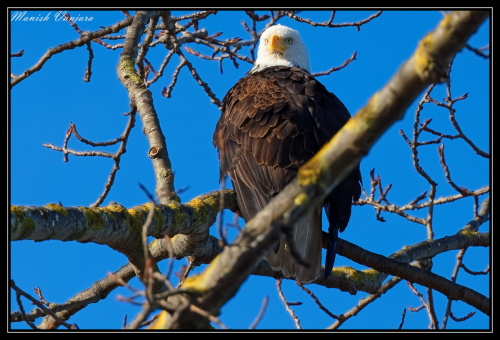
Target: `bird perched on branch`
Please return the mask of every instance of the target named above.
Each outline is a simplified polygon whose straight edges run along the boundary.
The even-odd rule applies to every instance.
[[[247,222],[253,217],[296,176],[298,169],[320,150],[350,118],[350,114],[341,101],[310,74],[310,65],[307,48],[296,30],[277,24],[268,28],[261,36],[255,66],[229,90],[223,100],[222,113],[214,131],[213,144],[218,149],[221,179],[228,173],[235,189],[242,218]],[[284,276],[306,284],[321,276],[322,230],[321,205],[307,214],[296,223],[291,242],[302,258],[309,263],[309,267],[299,264],[290,252],[290,245],[283,239],[265,257],[274,270],[281,270]],[[335,258],[338,233],[346,228],[351,214],[351,202],[359,200],[361,175],[358,165],[325,199],[323,205],[329,221],[327,250],[324,277],[328,277],[332,270]]]

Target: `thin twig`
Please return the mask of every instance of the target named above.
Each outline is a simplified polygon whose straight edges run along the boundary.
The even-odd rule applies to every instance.
[[[385,283],[378,291],[377,293],[373,294],[361,299],[352,309],[345,313],[338,316],[338,320],[335,323],[328,327],[328,329],[337,329],[346,321],[350,318],[357,315],[359,312],[376,300],[402,280],[401,278],[397,277],[393,277]]]
[[[448,167],[445,161],[444,152],[444,144],[443,144],[438,148],[438,152],[440,157],[440,161],[443,168],[445,172],[445,176],[449,184],[464,197],[472,195],[472,192],[471,192],[464,187],[460,187],[453,182],[455,181],[452,181],[450,172]]]
[[[50,144],[42,144],[42,146],[58,151],[75,155],[76,156],[81,156],[85,157],[90,156],[98,156],[102,157],[113,158],[114,156],[115,155],[107,152],[99,151],[83,151],[83,152],[70,149],[61,148],[53,145],[54,144],[48,143]]]
[[[217,14],[217,10],[207,10],[209,11],[198,12],[182,16],[178,17],[174,17],[174,16],[171,17],[173,21],[179,21],[189,19],[196,19],[198,20],[203,19],[207,17],[212,14]]]
[[[122,326],[122,329],[126,329],[127,318],[127,314],[125,314]]]
[[[119,294],[116,297],[117,301],[121,301],[125,302],[138,306],[143,306],[143,303],[135,301],[134,299],[138,297],[138,295],[135,295],[131,297],[124,297]]]
[[[176,290],[177,289],[181,286],[183,282],[188,276],[194,267],[194,260],[190,257],[186,258],[188,259],[189,263],[187,267],[185,267],[185,269],[183,273],[181,273],[181,276],[178,285],[176,286]]]
[[[142,308],[138,315],[136,316],[134,320],[131,321],[127,328],[128,329],[138,329],[146,319],[153,310],[148,300],[146,300],[142,306]]]
[[[456,110],[453,107],[453,105],[456,101],[464,99],[468,96],[466,94],[454,100],[451,95],[451,80],[450,75],[451,77],[452,62],[451,62],[447,72],[446,85],[447,96],[445,99],[446,104],[440,103],[434,100],[430,99],[434,103],[439,106],[446,107],[449,111],[449,117],[452,124],[457,131],[460,137],[471,146],[476,153],[481,156],[485,158],[490,158],[490,155],[477,147],[463,132],[461,128],[456,119],[455,114]]]
[[[472,271],[467,268],[462,262],[460,265],[461,269],[462,268],[468,273],[475,276],[480,275],[485,275],[489,273],[490,269],[490,265],[483,271]]]
[[[177,81],[178,77],[180,71],[186,64],[184,60],[181,60],[180,64],[177,66],[172,76],[172,81],[168,87],[168,89],[163,88],[162,95],[167,98],[169,98],[171,97],[171,93]]]
[[[20,293],[16,293],[16,297],[18,305],[20,309],[23,320],[33,329],[37,330],[38,329],[26,316],[26,315],[21,299],[21,295]]]
[[[342,27],[353,26],[357,27],[358,32],[360,30],[360,26],[367,23],[373,19],[381,15],[382,11],[377,12],[366,19],[354,23],[332,24],[334,13],[328,22],[320,23],[314,22],[309,19],[306,19],[299,17],[292,12],[294,11],[286,11],[284,14],[295,20],[301,22],[306,23],[314,27],[319,26],[324,27],[335,28]]]
[[[297,281],[296,280],[296,284],[300,287],[313,298],[313,299],[319,307],[321,309],[327,314],[331,317],[335,319],[339,319],[339,317],[330,312],[319,300],[313,292],[308,289],[301,283]]]
[[[14,280],[10,280],[10,286],[15,290],[18,297],[18,304],[20,300],[19,296],[22,295],[28,299],[41,309],[42,309],[42,311],[51,316],[55,319],[57,323],[63,325],[69,329],[75,329],[76,325],[76,324],[71,325],[67,323],[59,317],[57,316],[55,312],[44,306],[44,304],[38,301],[30,295],[26,293],[18,287],[15,285]],[[25,315],[24,310],[22,310],[23,318],[30,324]],[[22,304],[20,304],[19,303],[21,309],[22,308]],[[35,326],[34,329],[38,329]]]
[[[70,125],[70,131],[74,134],[77,139],[86,144],[90,145],[94,147],[101,146],[108,146],[113,145],[123,140],[123,135],[113,140],[106,142],[93,142],[82,137],[81,137],[77,131],[75,124],[71,122]]]
[[[324,75],[328,75],[333,72],[336,71],[337,71],[345,67],[351,62],[356,59],[357,53],[357,51],[355,51],[351,57],[347,60],[339,67],[333,67],[327,71],[323,72],[313,73],[312,76],[314,77],[318,77]]]
[[[152,317],[152,318],[146,321],[144,321],[140,324],[138,328],[142,328],[143,327],[151,324],[158,318],[159,314]]]
[[[147,87],[149,87],[149,85],[157,81],[163,74],[163,72],[170,59],[175,52],[175,50],[173,49],[169,51],[169,52],[162,63],[158,72],[155,72],[151,65],[145,58],[145,62],[150,66],[153,71],[153,72],[155,75],[152,80],[148,81],[145,81],[146,88]]]
[[[425,308],[427,306],[424,304],[416,308],[414,308],[410,306],[407,307],[409,308],[411,312],[417,312]]]
[[[435,329],[439,329],[439,324],[435,310],[433,296],[433,291],[431,288],[427,288],[428,303],[429,309],[428,307],[429,313],[429,315],[433,322],[434,326]]]
[[[285,307],[287,311],[291,316],[295,323],[297,329],[302,329],[302,327],[300,325],[300,321],[293,311],[289,306],[290,306],[290,303],[287,302],[281,289],[281,284],[282,280],[283,279],[279,278],[277,280],[277,287],[280,298],[285,306]]]
[[[10,56],[13,57],[20,57],[24,55],[24,49],[20,50],[19,52],[11,54]]]
[[[142,242],[144,254],[144,258],[145,260],[150,258],[150,252],[148,248],[148,240],[147,240],[149,232],[149,227],[150,227],[153,220],[153,218],[155,210],[155,204],[154,200],[150,200],[150,208],[148,213],[147,218],[143,226],[142,227]]]
[[[47,306],[51,305],[49,303],[42,295],[41,289],[38,287],[36,288],[34,288],[34,290],[37,294],[39,296],[40,302]]]
[[[452,202],[463,198],[466,197],[460,194],[459,194],[457,195],[442,197],[434,200],[434,205],[444,204],[447,203]],[[426,202],[421,204],[415,205],[414,201],[413,201],[408,204],[399,208],[401,211],[419,209],[426,208],[429,206],[429,202]],[[483,195],[489,192],[489,187],[488,186],[472,191],[472,196],[478,196]],[[424,192],[422,199],[425,198],[425,194],[428,192]]]
[[[461,322],[466,320],[473,316],[476,312],[470,312],[469,314],[465,316],[460,318],[456,318],[453,314],[454,313],[450,313],[450,317],[455,321],[457,322]]]
[[[203,310],[196,306],[192,304],[190,306],[190,310],[200,315],[217,324],[222,328],[224,329],[228,329],[220,320],[220,319]]]
[[[489,49],[489,44],[483,47],[479,48],[474,48],[468,44],[466,44],[465,47],[470,50],[474,52],[476,54],[486,59],[487,59],[491,56],[488,54],[481,52],[487,49]]]
[[[66,13],[65,16],[66,20],[79,34],[83,35],[89,32],[84,32],[72,21],[69,13]],[[116,49],[116,47],[110,45],[102,41],[102,40],[98,38],[95,38],[91,40],[109,49]],[[127,17],[130,18],[132,17]]]
[[[151,17],[148,29],[141,49],[137,58],[136,59],[136,64],[138,67],[138,73],[143,80],[145,80],[146,79],[144,69],[143,61],[148,51],[155,32],[155,30],[158,20],[158,16],[153,16],[155,17]]]
[[[406,312],[406,308],[404,308],[402,315],[402,320],[398,329],[400,330],[400,328],[401,330],[404,323]]]
[[[93,51],[91,45],[91,41],[87,42],[87,48],[89,52],[89,58],[88,63],[83,80],[86,82],[90,82],[90,80],[92,73],[91,69],[92,63],[92,61],[94,57]]]
[[[216,105],[220,108],[222,107],[222,103],[220,101],[211,90],[207,83],[204,82],[198,74],[196,70],[192,65],[185,57],[181,50],[177,47],[176,52],[184,63],[185,63],[191,72],[192,76],[193,76],[200,86],[202,86],[205,91],[211,99],[211,102]]]
[[[374,175],[375,168],[373,168],[370,172],[371,183],[371,187],[370,196],[371,200],[374,200],[374,196],[375,194],[377,181],[375,180]]]
[[[265,296],[263,302],[263,303],[258,315],[257,316],[250,326],[249,329],[255,329],[258,324],[262,318],[265,312],[268,302],[269,299],[268,296]]]
[[[167,242],[166,241],[167,246],[167,250],[169,254],[169,263],[167,271],[165,277],[166,280],[168,281],[170,277],[173,267],[173,262],[174,258],[171,240],[169,236],[165,234],[164,237],[165,238]]]
[[[135,293],[140,293],[140,291],[130,285],[121,278],[117,276],[110,272],[108,272],[107,276],[114,280],[121,286],[125,287],[129,289]]]
[[[131,103],[131,110],[128,114],[130,117],[124,132],[121,137],[122,139],[119,149],[113,156],[115,163],[109,175],[108,180],[105,184],[105,188],[103,192],[99,197],[90,207],[97,207],[103,202],[110,190],[114,182],[114,179],[119,168],[119,164],[122,156],[126,151],[126,146],[130,133],[132,129],[135,125],[135,117],[137,110],[135,103]]]
[[[436,324],[437,319],[436,321],[432,316],[432,315],[429,304],[426,301],[421,293],[415,288],[411,282],[407,281],[407,283],[410,288],[415,295],[419,297],[422,302],[422,303],[426,308],[428,312],[431,323],[429,327],[431,330],[432,328],[437,329],[439,326],[437,322]]]

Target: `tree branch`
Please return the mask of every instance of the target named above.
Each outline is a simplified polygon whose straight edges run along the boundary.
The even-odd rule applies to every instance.
[[[27,207],[11,206],[10,227],[12,240],[18,240],[29,239],[38,241],[53,239],[68,241],[72,240],[85,243],[91,241],[98,244],[104,244],[126,255],[130,262],[139,268],[143,268],[144,259],[141,238],[142,227],[146,220],[150,207],[150,203],[128,209],[112,201],[108,207],[91,208],[79,207],[63,207],[58,204],[49,204],[44,207]],[[179,242],[173,242],[172,247],[176,257],[200,254],[200,259],[213,251],[210,247],[214,242],[207,242],[209,229],[215,221],[219,208],[220,191],[215,191],[198,197],[183,205],[174,203],[156,206],[148,236],[162,237],[166,234],[172,237],[180,233],[190,235],[191,243]],[[236,209],[236,198],[234,192],[230,190],[224,190],[224,208]]]
[[[138,74],[135,68],[135,60],[137,56],[137,51],[136,47],[145,29],[145,25],[150,17],[155,17],[161,14],[158,12],[151,12],[137,11],[134,16],[132,24],[127,28],[123,51],[122,51],[117,68],[118,78],[124,85],[128,91],[131,99],[136,105],[144,126],[143,131],[148,139],[151,148],[148,154],[152,159],[157,181],[156,186],[156,193],[162,204],[167,204],[173,201],[180,202],[180,200],[176,194],[173,182],[174,178],[170,161],[167,150],[166,141],[161,129],[156,111],[153,104],[152,93],[148,90],[144,81]]]

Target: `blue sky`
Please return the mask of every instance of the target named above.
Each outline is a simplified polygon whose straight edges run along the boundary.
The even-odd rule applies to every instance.
[[[43,142],[61,146],[70,123],[74,123],[82,137],[95,141],[106,141],[119,137],[128,122],[122,114],[129,110],[128,93],[115,75],[120,49],[114,51],[92,42],[94,56],[90,84],[82,81],[89,56],[86,46],[55,55],[37,72],[13,87],[10,99],[10,204],[37,206],[60,202],[65,206],[88,206],[100,196],[113,164],[108,158],[70,156],[65,164],[62,153],[43,148]],[[440,11],[384,11],[381,16],[362,26],[359,32],[355,27],[333,28],[314,27],[285,17],[279,22],[299,31],[308,48],[313,72],[320,72],[341,64],[357,50],[357,58],[343,70],[317,78],[343,102],[353,115],[366,104],[371,95],[383,86],[414,51],[420,39],[443,19]],[[212,135],[220,112],[186,69],[182,69],[170,99],[163,97],[160,92],[171,83],[171,74],[180,62],[175,55],[158,81],[150,86],[175,173],[175,188],[190,187],[180,195],[183,203],[199,195],[219,188],[217,154],[212,145]],[[39,286],[48,302],[61,303],[127,263],[125,256],[103,245],[55,241],[17,241],[10,243],[10,274],[18,286],[30,293]],[[394,184],[387,197],[393,204],[404,205],[428,189],[429,185],[414,169],[410,149],[399,133],[400,128],[411,138],[416,105],[423,93],[407,111],[404,118],[389,128],[360,163],[365,190],[370,191],[369,171],[373,168],[381,176],[383,185]],[[490,62],[467,50],[457,53],[452,72],[452,97],[456,98],[468,92],[468,98],[455,104],[457,119],[465,134],[482,150],[490,152]],[[426,238],[426,228],[389,213],[382,213],[386,223],[375,221],[375,210],[369,206],[353,207],[350,224],[341,237],[368,250],[387,256],[407,245],[418,243]],[[246,329],[259,312],[264,296],[270,296],[268,307],[258,329],[294,328],[294,324],[278,297],[274,279],[250,276],[235,296],[222,308],[220,318],[229,328]],[[47,22],[10,22],[10,52],[15,53],[24,49],[22,58],[11,58],[11,71],[17,75],[32,67],[49,48],[78,38],[79,34],[66,22],[53,19],[57,11],[32,10],[26,16],[50,16]],[[102,206],[114,200],[128,208],[148,201],[138,186],[139,181],[153,192],[156,185],[151,161],[147,156],[149,145],[142,131],[142,123],[137,115],[136,127],[132,131],[113,186]],[[404,307],[420,307],[420,301],[402,281],[386,294],[343,325],[342,329],[398,329]],[[489,160],[478,156],[463,140],[444,140],[446,160],[454,182],[473,191],[489,184]],[[118,288],[106,300],[88,306],[70,319],[82,329],[121,328],[124,315],[130,320],[139,312],[139,307],[116,300],[117,295],[132,295],[125,288]],[[229,60],[223,61],[224,73],[220,74],[218,62],[200,59],[185,53],[200,75],[219,99],[252,67],[241,60],[237,70]],[[467,198],[435,208],[434,227],[435,239],[454,234],[473,218],[473,198]],[[292,281],[284,280],[283,292],[289,301],[301,301],[304,305],[292,307],[305,329],[322,329],[335,322],[315,305],[313,300]],[[199,23],[211,34],[222,31],[221,39],[250,37],[241,24],[241,20],[252,23],[242,11],[221,11]],[[456,191],[447,183],[438,156],[436,144],[419,148],[420,164],[438,184],[436,197],[455,195]],[[345,313],[368,293],[359,292],[355,297],[338,290],[308,285],[333,314]],[[71,16],[92,17],[91,21],[77,22],[82,31],[94,31],[122,20],[125,16],[119,11],[90,11],[68,10]],[[427,103],[421,115],[422,120],[432,118],[431,128],[447,134],[456,134],[446,109]],[[463,262],[472,270],[484,270],[489,264],[489,248],[472,248],[467,250]],[[490,297],[490,275],[472,277],[461,270],[457,282]],[[438,255],[434,260],[433,272],[450,279],[458,250]],[[459,323],[449,319],[447,329],[488,329],[490,318],[478,311],[470,320]],[[429,320],[425,310],[414,313],[407,311],[403,329],[427,329]],[[371,11],[337,11],[334,23],[359,21],[377,12]],[[469,40],[470,46],[479,47],[487,45],[489,40],[489,18]],[[157,71],[168,50],[159,45],[150,49],[147,57]],[[435,309],[441,325],[448,299],[434,291]],[[300,16],[321,22],[329,20],[330,12],[302,11]],[[461,317],[476,309],[462,302],[454,302],[452,309],[455,316]],[[337,256],[335,265],[366,269],[342,256]],[[431,94],[439,102],[447,95],[442,83]],[[90,149],[72,136],[68,146],[77,150]],[[210,50],[190,43],[194,50],[211,55]],[[15,295],[11,295],[11,311],[18,309]],[[27,329],[26,323],[11,324],[12,329]],[[411,212],[418,217],[426,217],[427,209]],[[183,260],[175,261],[175,271],[187,262]],[[224,220],[230,223],[234,216],[226,211]],[[130,283],[139,289],[143,286],[136,278]],[[431,134],[422,134],[422,140],[435,139]],[[489,221],[479,229],[483,232],[489,231]],[[115,152],[118,146],[97,149]],[[106,40],[111,44],[120,43],[124,40]],[[165,260],[159,266],[163,272],[167,265]],[[24,299],[25,310],[33,307]],[[179,11],[172,14],[179,15],[193,11]],[[417,289],[426,295],[423,287],[416,285]],[[259,31],[266,23],[258,23]],[[216,227],[210,232],[217,236]]]

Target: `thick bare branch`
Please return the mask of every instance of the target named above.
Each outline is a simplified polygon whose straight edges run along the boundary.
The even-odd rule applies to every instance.
[[[153,104],[153,100],[151,92],[147,89],[143,79],[138,75],[134,66],[137,53],[136,47],[145,29],[145,25],[150,17],[158,16],[161,13],[155,12],[136,11],[132,23],[126,32],[126,37],[123,50],[121,54],[117,69],[118,76],[120,80],[128,90],[129,96],[136,105],[141,117],[144,126],[143,131],[148,139],[151,148],[149,154],[152,159],[157,181],[156,186],[156,193],[162,204],[167,204],[173,201],[180,202],[180,200],[176,194],[173,181],[174,177],[167,149],[165,137],[162,132],[156,111]],[[151,153],[154,148],[155,152]]]
[[[29,239],[38,241],[52,239],[70,241],[87,242],[91,241],[98,244],[104,244],[126,255],[131,263],[142,269],[144,259],[141,238],[141,231],[150,207],[149,203],[129,209],[113,202],[108,207],[90,208],[81,207],[79,208],[63,207],[58,204],[50,204],[45,207],[11,207],[11,240]],[[173,249],[176,257],[183,257],[187,254],[194,255],[201,253],[200,258],[203,258],[204,251],[209,254],[214,251],[209,247],[214,244],[207,241],[209,228],[215,221],[219,207],[220,190],[208,194],[202,195],[183,205],[172,203],[168,205],[158,205],[155,209],[154,217],[148,235],[160,237],[163,233],[172,236],[180,233],[190,235],[192,243],[173,242]],[[231,207],[234,211],[236,204],[235,194],[230,190],[226,190],[224,200],[225,208]]]

